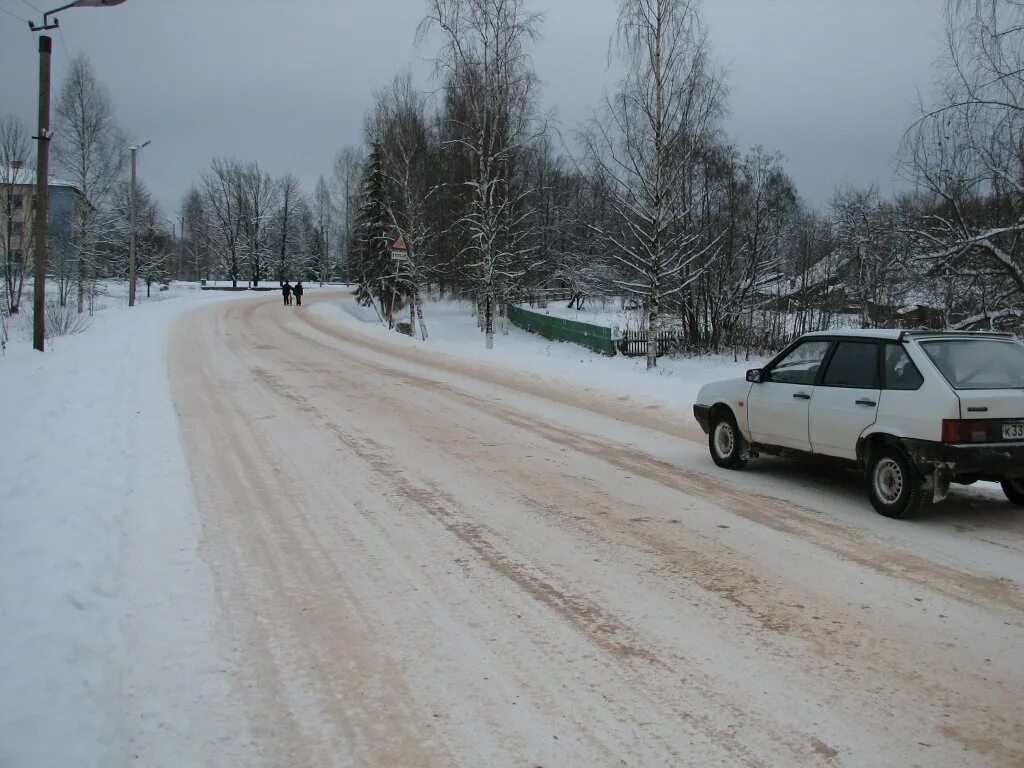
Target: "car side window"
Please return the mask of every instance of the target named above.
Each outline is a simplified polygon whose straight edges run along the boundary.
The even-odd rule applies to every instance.
[[[883,385],[885,389],[911,391],[919,389],[923,383],[923,377],[903,347],[898,344],[889,343],[885,344],[884,373]]]
[[[878,388],[878,347],[875,342],[857,341],[839,341],[823,378],[823,386],[870,389]]]
[[[825,340],[810,340],[800,344],[773,366],[768,375],[768,382],[809,385],[814,385],[821,364],[831,345],[831,341]]]

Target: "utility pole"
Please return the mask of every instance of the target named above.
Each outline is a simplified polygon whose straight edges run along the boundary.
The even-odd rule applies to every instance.
[[[52,38],[41,34],[39,41],[40,62],[38,134],[37,139],[37,189],[34,216],[34,278],[33,301],[33,348],[43,353],[45,347],[45,289],[48,263],[49,215],[49,146],[52,135],[50,128],[50,93]],[[126,0],[75,0],[45,13],[42,26],[29,21],[29,27],[33,32],[59,29],[59,20],[55,18],[51,22],[50,17],[59,12],[77,7],[107,7],[121,4]]]
[[[137,193],[136,189],[137,181],[137,152],[150,144],[149,139],[142,144],[130,147],[131,157],[130,211],[130,242],[129,265],[129,307],[134,307],[136,298],[136,209]]]
[[[33,304],[33,348],[41,352],[45,351],[45,290],[48,267],[49,207],[49,154],[51,134],[50,129],[50,91],[52,38],[43,34],[39,39],[40,67],[37,145],[37,186],[34,216],[34,281]]]

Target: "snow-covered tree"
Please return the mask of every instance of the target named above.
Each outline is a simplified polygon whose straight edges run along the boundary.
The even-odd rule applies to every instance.
[[[241,213],[241,226],[244,257],[253,287],[258,287],[261,281],[269,279],[274,270],[272,265],[274,250],[271,244],[272,225],[271,220],[280,207],[281,189],[277,182],[254,161],[241,166],[239,177],[242,204]]]
[[[236,160],[214,159],[209,170],[202,174],[200,188],[212,255],[218,263],[220,275],[232,281],[232,287],[236,287],[242,275],[244,240],[243,218],[246,214],[247,208],[241,177],[243,168]]]
[[[54,106],[56,139],[53,144],[54,158],[63,176],[77,187],[84,199],[75,207],[68,263],[56,264],[60,304],[65,305],[73,282],[77,292],[78,312],[84,311],[86,287],[91,273],[94,277],[99,271],[97,242],[113,224],[111,199],[123,179],[128,166],[127,139],[116,122],[113,105],[106,87],[97,79],[87,57],[81,55],[72,61]]]
[[[583,137],[594,171],[607,181],[615,216],[610,227],[600,231],[623,275],[619,288],[637,297],[644,305],[648,338],[647,368],[656,367],[657,347],[654,341],[661,327],[661,308],[666,299],[677,294],[700,274],[718,240],[695,225],[694,209],[700,204],[702,190],[691,177],[707,147],[723,107],[724,80],[711,62],[707,38],[697,0],[621,0],[615,44],[625,71],[616,93],[608,99],[605,113]]]
[[[955,293],[973,295],[974,311],[964,305],[947,321],[961,327],[1024,327],[1024,151],[1024,4],[1020,0],[947,0],[946,77],[943,94],[936,104],[923,108],[923,114],[904,139],[904,160],[915,181],[932,195],[932,202],[907,229],[916,242],[923,271],[956,285]]]
[[[458,112],[448,116],[447,144],[458,153],[465,153],[471,168],[466,182],[470,196],[456,223],[462,235],[460,255],[482,314],[487,348],[494,347],[494,318],[500,304],[512,294],[523,273],[521,261],[527,246],[528,224],[523,208],[530,191],[522,189],[515,177],[520,156],[536,134],[535,105],[537,82],[528,47],[539,35],[540,15],[527,11],[524,0],[429,0],[427,15],[420,27],[421,36],[437,33],[441,40],[437,65],[444,78],[449,104],[458,104]]]

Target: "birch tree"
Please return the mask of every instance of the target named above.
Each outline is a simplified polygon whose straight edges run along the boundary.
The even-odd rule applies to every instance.
[[[81,55],[72,61],[54,106],[56,138],[53,144],[54,156],[63,176],[77,187],[84,199],[75,206],[71,247],[73,263],[67,265],[62,278],[73,278],[77,291],[77,308],[80,313],[84,311],[86,283],[90,272],[96,274],[98,253],[96,246],[97,238],[112,226],[111,216],[112,198],[128,166],[128,141],[116,122],[112,101],[105,86],[98,81],[87,58]],[[67,290],[60,290],[61,305],[67,301]]]
[[[618,286],[643,301],[648,337],[647,367],[654,368],[657,363],[657,336],[661,326],[662,303],[695,279],[718,242],[694,226],[694,210],[700,199],[692,174],[710,139],[724,103],[724,79],[711,63],[708,41],[696,0],[621,0],[614,46],[626,71],[615,94],[607,100],[605,113],[582,138],[596,172],[608,179],[615,225],[600,232],[624,276]]]
[[[394,279],[408,302],[410,327],[414,333],[418,321],[422,338],[426,341],[427,331],[423,315],[422,290],[429,278],[429,251],[432,234],[427,211],[433,189],[432,172],[436,157],[436,138],[427,115],[426,98],[414,89],[410,72],[397,76],[390,88],[378,95],[376,111],[366,130],[379,148],[384,187],[383,204],[390,224],[396,237],[403,237],[408,250],[404,260],[394,262]]]
[[[525,249],[525,218],[521,209],[529,191],[516,188],[513,177],[519,155],[537,132],[534,109],[537,83],[528,48],[539,36],[541,15],[527,11],[523,0],[429,0],[427,14],[420,27],[421,38],[436,31],[442,40],[436,66],[444,78],[449,99],[461,105],[460,113],[451,120],[449,146],[464,150],[473,165],[470,178],[466,183],[470,192],[468,206],[457,223],[466,236],[461,252],[482,315],[487,349],[494,348],[494,319],[498,303],[510,295],[522,273],[519,263]]]

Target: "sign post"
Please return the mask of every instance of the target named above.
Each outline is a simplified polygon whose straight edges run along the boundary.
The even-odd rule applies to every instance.
[[[391,258],[396,267],[396,279],[404,278],[411,281],[411,267],[409,253],[411,249],[408,241],[404,234],[399,234],[391,244]],[[415,306],[410,294],[409,308],[410,312],[408,335],[415,336]]]

